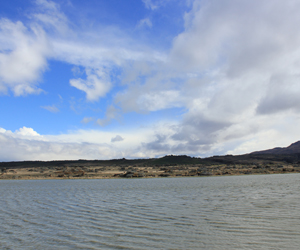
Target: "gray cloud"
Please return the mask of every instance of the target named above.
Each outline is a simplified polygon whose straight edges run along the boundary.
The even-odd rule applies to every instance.
[[[284,111],[292,110],[300,113],[300,101],[299,97],[300,91],[300,84],[299,86],[300,78],[300,74],[294,75],[289,75],[277,74],[272,77],[270,81],[265,95],[261,100],[258,105],[257,110],[258,114],[271,114]]]
[[[124,138],[119,135],[117,135],[111,139],[111,142],[119,142],[124,140]]]
[[[204,155],[212,149],[214,145],[220,138],[219,134],[225,129],[232,125],[225,122],[208,120],[203,117],[190,116],[188,114],[178,126],[172,126],[172,133],[168,136],[161,134],[156,134],[155,138],[153,141],[145,143],[142,145],[145,149],[145,151],[151,151],[157,155],[168,154],[185,154],[200,155]]]
[[[166,140],[167,138],[165,135],[157,134],[154,136],[156,137],[155,140],[146,143],[142,143],[142,147],[146,149],[146,151],[150,151],[148,150],[155,152],[157,155],[157,153],[170,152],[171,150],[171,146],[169,145],[168,144]]]

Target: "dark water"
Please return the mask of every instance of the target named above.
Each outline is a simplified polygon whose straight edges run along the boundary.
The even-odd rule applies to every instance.
[[[80,180],[22,180],[0,181],[0,249],[300,249],[300,174],[287,175],[280,175],[240,176],[224,177],[144,179]]]

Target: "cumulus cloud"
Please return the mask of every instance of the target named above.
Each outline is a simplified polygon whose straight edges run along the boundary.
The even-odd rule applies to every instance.
[[[18,135],[32,137],[30,136],[37,137],[35,136],[40,136],[40,134],[39,134],[31,128],[28,128],[24,126],[25,127],[23,127],[18,130],[16,130],[15,134]]]
[[[173,45],[168,59],[164,65],[151,76],[145,84],[134,85],[125,92],[116,96],[116,102],[127,112],[131,110],[136,112],[153,111],[176,106],[185,107],[187,111],[180,123],[171,129],[173,134],[168,135],[157,133],[152,142],[142,144],[147,149],[159,152],[165,152],[170,151],[204,153],[248,152],[240,149],[251,150],[250,143],[245,146],[238,146],[245,140],[260,141],[260,145],[275,145],[280,144],[288,138],[293,139],[285,133],[293,126],[287,122],[284,126],[275,126],[281,123],[281,119],[286,120],[295,119],[299,114],[299,90],[300,34],[296,32],[300,17],[297,13],[300,8],[300,3],[292,0],[284,3],[278,0],[273,2],[265,1],[256,1],[215,0],[211,1],[194,1],[192,8],[185,16],[185,31],[174,38]],[[181,85],[177,96],[174,89],[178,88],[178,78]],[[156,79],[156,83],[150,82],[150,78]],[[281,138],[279,134],[286,135],[285,139]],[[300,135],[296,133],[295,141]],[[167,81],[173,79],[173,84]],[[238,150],[232,151],[232,146]],[[272,139],[271,135],[278,135]]]
[[[0,42],[0,89],[3,93],[9,89],[13,91],[16,96],[35,93],[39,93],[42,91],[37,86],[38,80],[40,79],[41,75],[47,68],[47,56],[49,56],[50,46],[45,33],[39,26],[32,26],[29,28],[25,27],[22,22],[15,22],[5,19],[1,19],[0,22]]]
[[[30,128],[23,126],[25,127],[23,127],[19,129],[14,132],[13,132],[9,130],[3,129],[5,128],[0,128],[0,134],[16,139],[16,138],[20,138],[28,140],[39,140],[39,141],[44,139],[43,136],[36,132],[34,129]]]

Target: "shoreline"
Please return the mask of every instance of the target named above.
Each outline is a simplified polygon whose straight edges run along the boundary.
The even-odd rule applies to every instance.
[[[0,182],[2,181],[6,181],[17,180],[15,181],[22,180],[70,180],[104,180],[123,179],[128,179],[126,180],[133,179],[155,179],[160,178],[158,179],[175,178],[192,178],[211,177],[221,177],[240,176],[244,176],[257,175],[255,176],[264,175],[270,175],[295,174],[299,174],[298,172],[296,173],[272,173],[252,174],[246,174],[226,175],[220,175],[200,176],[180,176],[158,177],[148,177],[128,178],[117,177],[93,178],[82,177],[76,178],[60,178],[54,177],[44,178],[36,177],[38,178],[33,177],[25,178],[0,178]]]

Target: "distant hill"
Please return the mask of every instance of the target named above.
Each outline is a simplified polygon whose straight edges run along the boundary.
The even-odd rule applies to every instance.
[[[291,144],[290,146],[286,147],[278,147],[271,149],[260,151],[253,152],[250,154],[299,154],[300,152],[300,141],[298,141],[296,142]]]

